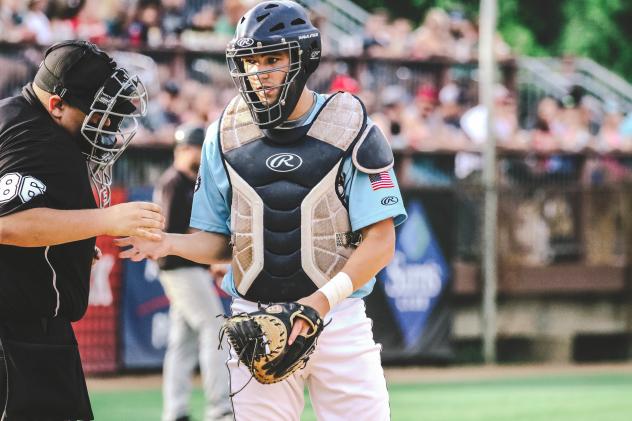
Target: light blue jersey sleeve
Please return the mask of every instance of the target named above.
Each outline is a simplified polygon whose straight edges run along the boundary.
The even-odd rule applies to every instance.
[[[358,170],[353,164],[350,155],[343,163],[343,172],[345,183],[345,197],[347,201],[352,231],[358,231],[370,225],[389,218],[393,218],[395,227],[405,221],[407,215],[394,171],[392,169],[388,171],[388,177],[382,177],[391,182],[371,182],[369,175]],[[351,297],[361,298],[371,293],[376,281],[375,276],[363,286],[354,292]]]
[[[200,230],[222,234],[230,236],[230,184],[220,154],[218,142],[218,122],[216,121],[208,127],[202,150],[201,162],[193,199],[190,226]]]

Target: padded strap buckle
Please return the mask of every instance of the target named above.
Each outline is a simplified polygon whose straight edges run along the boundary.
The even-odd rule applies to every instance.
[[[336,246],[341,247],[357,247],[362,241],[362,234],[359,232],[346,232],[342,233],[336,233]]]

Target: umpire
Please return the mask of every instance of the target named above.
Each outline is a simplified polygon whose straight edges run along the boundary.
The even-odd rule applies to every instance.
[[[160,280],[170,301],[169,317],[170,321],[168,344],[163,367],[163,410],[162,421],[190,421],[189,401],[191,396],[193,369],[199,363],[206,403],[204,421],[225,421],[233,419],[228,385],[229,381],[225,363],[228,358],[228,353],[219,349],[218,333],[222,323],[216,316],[224,312],[221,301],[215,289],[207,266],[176,256],[167,256],[158,260],[160,270]],[[205,128],[196,125],[186,124],[178,127],[175,134],[174,164],[162,175],[155,187],[154,200],[163,210],[165,217],[165,232],[188,233],[192,203],[205,135]]]
[[[68,41],[54,45],[48,49],[33,82],[24,87],[20,95],[0,101],[0,406],[3,421],[44,421],[89,420],[93,418],[77,345],[71,323],[81,318],[87,310],[91,264],[99,256],[94,237],[102,234],[120,236],[136,233],[147,238],[156,238],[151,230],[162,227],[163,221],[159,206],[149,203],[137,202],[97,208],[90,181],[94,182],[101,204],[108,203],[111,168],[135,133],[127,129],[146,109],[146,93],[138,78],[130,76],[94,44],[81,41]]]

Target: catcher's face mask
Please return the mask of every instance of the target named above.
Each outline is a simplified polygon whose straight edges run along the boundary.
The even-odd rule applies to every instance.
[[[295,104],[289,104],[288,95],[295,96],[300,96],[304,83],[297,89],[291,89],[301,69],[301,61],[299,55],[299,42],[286,42],[259,48],[227,49],[227,60],[231,76],[242,97],[248,106],[255,121],[258,125],[265,127],[273,127],[283,122],[291,112]]]
[[[139,125],[138,119],[146,114],[147,108],[147,93],[145,87],[137,76],[129,76],[126,70],[118,68],[106,81],[96,94],[80,130],[82,136],[88,143],[88,147],[84,149],[88,164],[90,175],[98,192],[99,204],[101,208],[109,205],[112,179],[112,169],[113,165],[127,147],[136,133]]]

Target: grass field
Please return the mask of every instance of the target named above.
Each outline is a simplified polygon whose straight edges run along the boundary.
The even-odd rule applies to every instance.
[[[456,375],[431,381],[407,381],[393,382],[389,385],[393,421],[596,421],[632,421],[632,374],[627,370],[621,371],[611,370],[604,373],[594,372],[531,374],[524,372],[497,378],[481,375],[479,379],[468,376],[466,380],[459,380]],[[93,390],[91,394],[96,421],[160,421],[161,398],[159,385],[127,390]],[[196,388],[192,401],[194,420],[201,421],[203,398],[200,390]],[[308,402],[301,421],[312,421],[316,418]],[[262,416],[261,421],[268,421]]]

